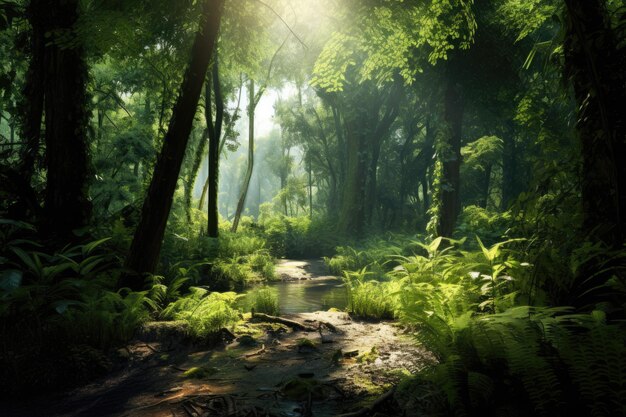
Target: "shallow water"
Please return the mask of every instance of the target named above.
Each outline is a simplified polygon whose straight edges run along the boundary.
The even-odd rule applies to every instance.
[[[325,263],[320,259],[298,260],[280,259],[276,266],[276,274],[283,280],[269,284],[278,291],[280,309],[282,314],[306,313],[335,308],[342,309],[347,306],[347,292],[341,279],[331,275]]]
[[[322,310],[327,310],[332,307],[342,309],[346,307],[347,303],[347,292],[340,279],[324,277],[316,278],[314,277],[308,280],[292,281],[281,281],[270,284],[270,286],[278,290],[279,302],[280,309],[282,314],[288,314],[310,312]]]

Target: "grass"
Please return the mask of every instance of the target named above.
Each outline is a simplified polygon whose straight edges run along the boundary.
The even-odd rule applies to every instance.
[[[267,287],[262,287],[253,289],[247,292],[244,299],[245,310],[272,315],[277,315],[280,313],[278,296],[277,290]]]

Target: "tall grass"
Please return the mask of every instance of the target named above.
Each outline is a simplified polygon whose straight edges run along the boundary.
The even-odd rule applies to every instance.
[[[246,311],[251,311],[273,315],[278,315],[280,312],[278,295],[278,291],[276,289],[267,287],[262,287],[253,289],[247,292],[244,299],[243,305]]]

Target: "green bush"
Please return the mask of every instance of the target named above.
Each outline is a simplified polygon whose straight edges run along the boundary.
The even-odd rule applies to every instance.
[[[243,304],[246,311],[254,311],[259,313],[263,313],[271,315],[278,315],[280,312],[279,306],[278,293],[276,289],[267,287],[262,287],[253,289],[247,292]]]
[[[176,320],[182,320],[188,323],[192,336],[199,338],[208,338],[216,334],[223,328],[232,327],[240,318],[240,312],[234,307],[239,296],[233,292],[220,293],[216,292],[210,292],[206,289],[195,287],[190,287],[190,292],[185,296],[180,298],[164,309],[162,316],[167,319]]]
[[[45,252],[39,244],[26,238],[32,229],[29,225],[3,220],[0,235],[0,258],[4,260],[0,268],[0,338],[3,342],[0,346],[0,387],[5,394],[19,393],[39,389],[61,389],[85,382],[108,369],[106,351],[128,341],[140,323],[148,318],[148,301],[144,294],[124,291],[115,292],[112,287],[116,281],[118,269],[114,259],[101,251],[106,239],[66,248],[56,253]]]
[[[457,222],[458,226],[455,233],[455,237],[462,237],[478,235],[488,244],[492,244],[501,240],[506,233],[512,222],[512,216],[510,212],[498,213],[474,205],[464,207]]]

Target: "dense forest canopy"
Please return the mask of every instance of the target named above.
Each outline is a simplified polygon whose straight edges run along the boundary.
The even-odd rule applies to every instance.
[[[429,359],[417,368],[390,371],[384,395],[354,415],[626,415],[626,251],[626,9],[624,0],[0,0],[0,387],[8,398],[71,389],[113,373],[130,358],[116,356],[121,346],[133,346],[149,326],[178,324],[192,346],[240,341],[242,328],[267,319],[294,332],[308,329],[296,310],[288,319],[280,281],[294,278],[275,271],[288,259],[306,260],[315,281],[319,258],[340,282],[345,305],[328,305],[356,320],[389,320],[409,334]],[[333,415],[346,409],[316,409],[317,393],[308,381],[298,416]],[[379,345],[355,359],[367,367],[379,359]],[[329,364],[344,370],[352,359],[339,351]],[[318,323],[320,343],[324,343],[323,326],[335,332],[332,320]],[[124,409],[111,410],[92,415],[119,415]],[[364,398],[348,397],[353,409]],[[35,408],[15,415],[39,415]]]

